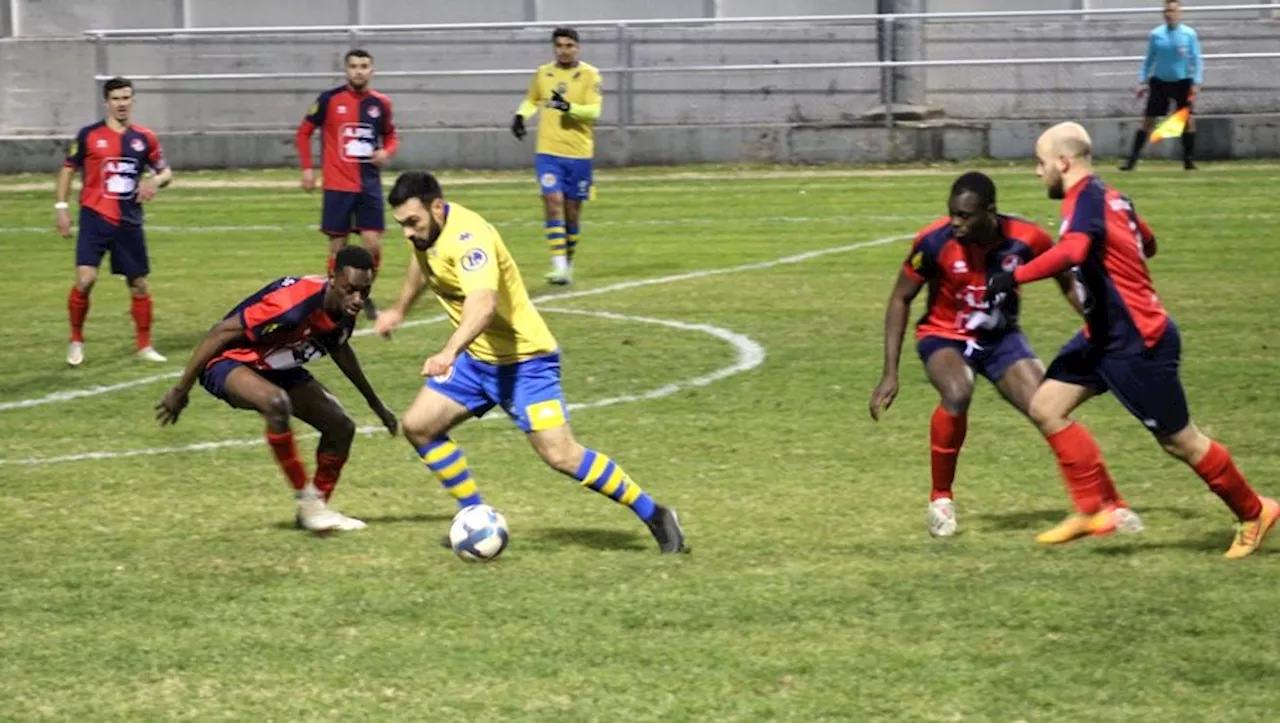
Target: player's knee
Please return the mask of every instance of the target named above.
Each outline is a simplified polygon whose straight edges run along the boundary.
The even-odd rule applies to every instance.
[[[1211,439],[1192,424],[1188,424],[1184,429],[1170,435],[1161,435],[1156,438],[1164,451],[1172,456],[1191,464],[1199,462],[1208,451],[1212,443]]]
[[[82,293],[87,293],[92,290],[97,280],[97,273],[96,269],[89,268],[77,270],[75,286]]]
[[[1027,415],[1045,437],[1056,433],[1068,425],[1069,420],[1057,407],[1052,400],[1041,394],[1036,394],[1032,398],[1027,411]]]
[[[149,285],[146,277],[134,277],[126,280],[131,293],[135,297],[144,297],[148,295],[149,291]]]
[[[942,405],[950,414],[962,414],[967,412],[971,402],[973,390],[972,385],[960,383],[944,384],[940,392]]]
[[[582,455],[582,446],[571,437],[559,438],[553,442],[539,445],[538,450],[539,454],[547,465],[556,470],[566,474],[574,474],[581,461]]]
[[[288,424],[292,414],[291,404],[288,395],[282,390],[277,390],[263,400],[260,411],[270,424],[277,426],[283,426]]]
[[[353,440],[356,433],[356,426],[354,420],[345,414],[340,414],[333,419],[329,426],[328,432],[339,442],[349,445]]]
[[[421,418],[406,413],[400,421],[400,427],[403,435],[409,443],[415,447],[419,447],[428,443],[440,436],[442,432],[438,430],[432,425]]]

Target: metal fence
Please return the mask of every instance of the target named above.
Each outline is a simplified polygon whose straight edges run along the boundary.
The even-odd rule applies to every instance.
[[[602,124],[620,126],[680,124],[859,123],[887,104],[908,104],[958,119],[1094,117],[1133,115],[1132,91],[1154,14],[1149,8],[840,15],[774,18],[710,18],[584,22],[576,25],[583,38],[583,58],[604,71],[606,100]],[[87,81],[123,74],[137,81],[148,124],[165,131],[282,130],[292,128],[316,92],[341,83],[341,54],[351,47],[366,47],[377,57],[376,85],[395,100],[398,124],[410,127],[491,127],[505,124],[521,97],[533,67],[549,59],[549,23],[513,23],[96,30],[84,34],[92,72],[65,92],[97,102]],[[1242,4],[1185,8],[1186,19],[1201,35],[1207,70],[1200,110],[1207,113],[1280,113],[1280,24],[1265,6]]]

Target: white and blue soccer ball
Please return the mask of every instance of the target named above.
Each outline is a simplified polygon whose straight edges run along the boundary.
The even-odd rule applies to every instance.
[[[488,505],[481,504],[466,507],[458,511],[452,521],[449,535],[452,548],[456,555],[465,561],[480,562],[493,560],[505,550],[509,541],[509,533],[507,523],[503,515]]]

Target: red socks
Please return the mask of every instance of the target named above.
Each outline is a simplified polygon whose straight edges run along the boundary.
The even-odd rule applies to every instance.
[[[1108,505],[1124,505],[1103,462],[1100,449],[1086,428],[1077,422],[1072,422],[1065,428],[1046,438],[1054,453],[1069,493],[1078,510],[1085,514],[1095,514]]]
[[[139,297],[131,297],[131,315],[135,324],[136,336],[136,346],[140,350],[151,346],[152,302],[150,295]]]
[[[266,438],[283,472],[295,491],[300,491],[307,485],[308,479],[306,471],[299,457],[294,435],[291,430],[278,434],[267,431]]]
[[[316,487],[321,493],[326,503],[330,499],[338,481],[343,467],[348,457],[332,455],[318,451],[316,457],[317,466],[314,481]]]
[[[1213,440],[1208,451],[1198,464],[1194,465],[1194,470],[1217,496],[1223,501],[1240,520],[1253,520],[1260,516],[1262,508],[1261,500],[1235,465],[1231,456],[1225,447]]]
[[[83,326],[90,307],[90,298],[88,294],[81,291],[74,284],[68,295],[68,309],[71,331],[70,342],[83,342]]]
[[[953,415],[942,406],[938,405],[932,415],[930,425],[932,487],[930,495],[931,502],[941,498],[952,498],[951,491],[955,476],[958,456],[967,432],[967,414]]]

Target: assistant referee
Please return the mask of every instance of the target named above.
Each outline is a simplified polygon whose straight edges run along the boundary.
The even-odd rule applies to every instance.
[[[1134,170],[1142,148],[1160,116],[1167,112],[1170,102],[1176,103],[1176,109],[1189,108],[1196,97],[1203,80],[1203,65],[1199,40],[1195,30],[1180,22],[1181,11],[1180,3],[1175,0],[1166,0],[1163,14],[1165,23],[1150,31],[1146,56],[1140,71],[1136,93],[1139,98],[1148,96],[1142,128],[1134,134],[1130,156],[1120,169],[1125,171]],[[1182,138],[1184,168],[1193,171],[1196,167],[1193,159],[1196,131],[1195,117],[1191,114]]]

